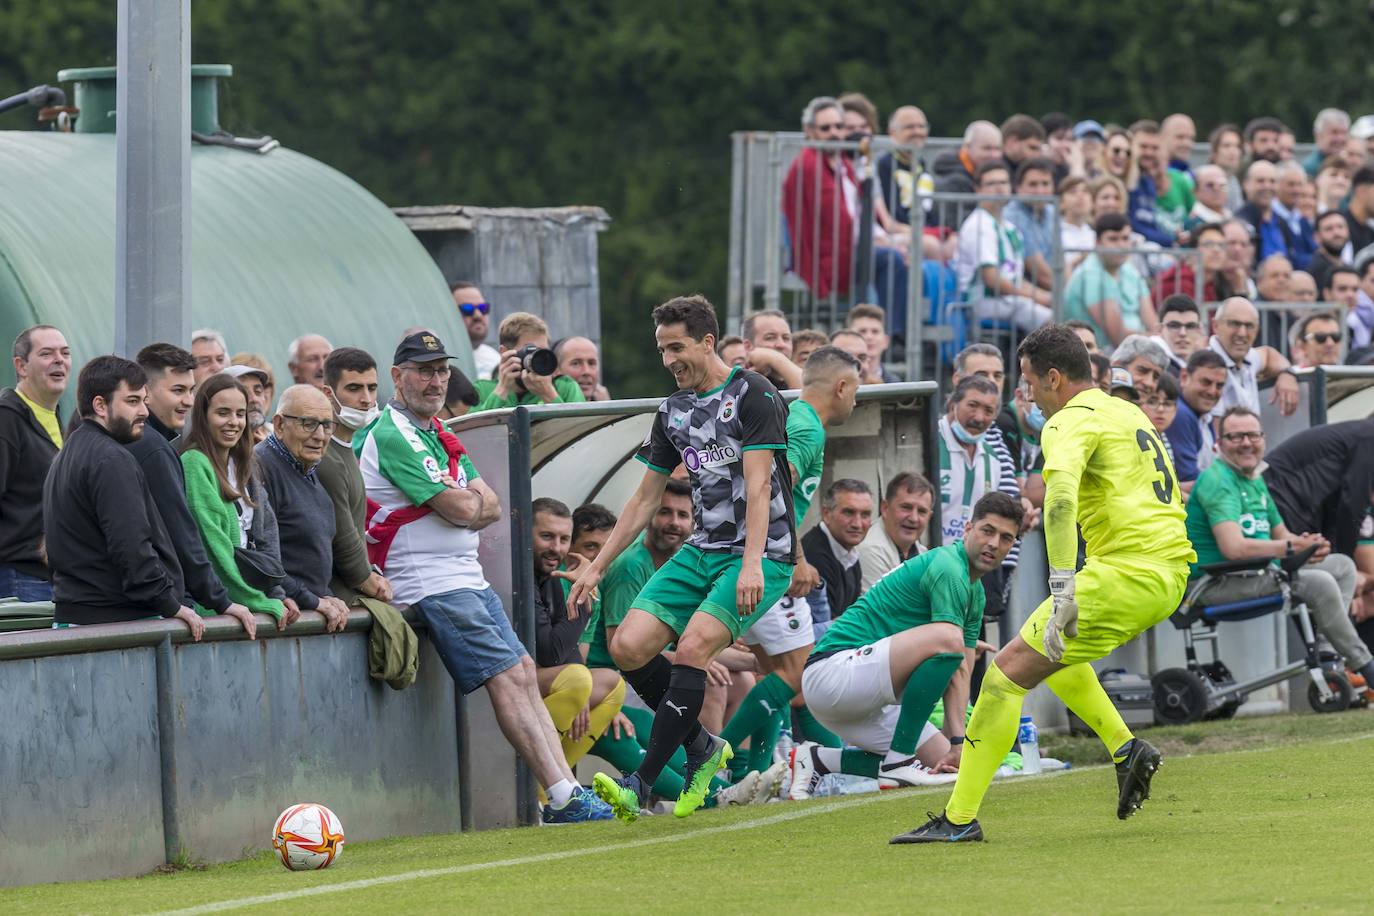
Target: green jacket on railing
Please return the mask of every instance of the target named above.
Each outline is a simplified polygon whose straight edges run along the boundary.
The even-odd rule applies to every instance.
[[[253,612],[267,613],[279,619],[285,611],[282,602],[247,584],[239,570],[234,552],[239,545],[240,529],[239,517],[234,503],[225,500],[221,494],[214,469],[208,456],[196,449],[189,449],[180,455],[185,472],[188,507],[197,524],[206,550],[216,573],[233,601],[248,607]],[[254,493],[261,506],[265,507],[265,492],[260,488]],[[197,611],[203,615],[212,614],[197,605]]]
[[[528,391],[518,397],[512,393],[503,398],[497,395],[495,391],[497,384],[496,379],[479,379],[472,382],[480,399],[478,404],[472,409],[471,413],[503,408],[512,408],[516,406],[535,406],[545,403],[540,397]],[[576,381],[567,376],[558,375],[552,379],[558,398],[550,403],[578,403],[586,400]]]

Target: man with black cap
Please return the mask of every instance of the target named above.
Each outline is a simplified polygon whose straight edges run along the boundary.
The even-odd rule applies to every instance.
[[[563,756],[558,736],[539,692],[534,663],[513,630],[499,598],[487,582],[478,560],[478,531],[501,518],[500,499],[481,478],[461,443],[438,422],[452,372],[442,341],[431,331],[421,330],[407,335],[396,348],[391,374],[395,395],[375,422],[352,437],[368,498],[367,538],[369,558],[390,582],[396,604],[416,607],[442,660],[464,695],[485,686],[503,733],[536,775],[550,799],[542,817],[547,824],[610,819],[610,809],[576,781]]]

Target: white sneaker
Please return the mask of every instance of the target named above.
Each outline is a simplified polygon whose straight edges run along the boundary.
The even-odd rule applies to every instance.
[[[790,761],[779,761],[771,766],[766,770],[759,774],[758,790],[753,800],[754,803],[763,803],[778,796],[785,775],[790,771]]]
[[[718,807],[736,806],[747,805],[757,800],[761,775],[756,771],[751,771],[734,784],[717,790],[714,796]]]
[[[913,758],[910,762],[889,766],[880,766],[879,783],[881,789],[891,789],[907,787],[944,785],[956,782],[957,774],[951,773],[936,773],[917,762]]]
[[[814,756],[815,744],[807,742],[794,748],[791,755],[791,782],[788,797],[793,800],[805,800],[810,798],[821,777]]]

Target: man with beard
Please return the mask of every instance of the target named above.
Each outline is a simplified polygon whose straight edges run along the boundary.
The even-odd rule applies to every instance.
[[[1329,285],[1331,272],[1338,266],[1350,266],[1347,258],[1351,255],[1349,226],[1343,213],[1338,210],[1328,210],[1317,217],[1314,229],[1317,247],[1308,264],[1308,272],[1312,275],[1318,290],[1325,290]]]
[[[113,355],[98,357],[83,367],[78,379],[77,410],[82,420],[53,462],[44,486],[43,509],[46,546],[53,579],[56,627],[161,617],[182,619],[198,642],[205,625],[195,611],[183,603],[186,589],[176,551],[136,459],[124,446],[141,437],[148,416],[146,375],[138,364]]]
[[[153,343],[139,351],[136,360],[148,379],[148,416],[141,436],[126,447],[139,463],[159,514],[176,551],[187,588],[187,605],[193,600],[204,610],[237,618],[251,638],[255,635],[256,622],[248,608],[232,601],[216,574],[204,546],[198,527],[188,508],[184,468],[171,441],[179,436],[193,404],[195,358],[182,348],[166,343]]]
[[[20,333],[13,344],[13,362],[17,384],[0,392],[0,516],[5,522],[0,528],[0,593],[27,601],[51,601],[50,572],[42,556],[41,543],[43,534],[42,493],[47,472],[63,441],[58,405],[67,385],[72,363],[70,347],[60,330],[49,325],[37,325]]]
[[[240,382],[248,394],[248,418],[249,429],[255,444],[266,440],[274,431],[268,418],[271,405],[267,394],[271,380],[265,371],[249,365],[232,365],[221,371]]]

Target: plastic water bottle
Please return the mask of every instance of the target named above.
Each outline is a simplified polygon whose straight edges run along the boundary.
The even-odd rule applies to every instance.
[[[773,763],[790,761],[790,756],[795,744],[789,728],[782,728],[773,751]]]
[[[821,776],[811,794],[812,797],[826,797],[843,794],[843,782],[841,774],[829,773]]]
[[[837,794],[846,795],[862,794],[880,791],[880,782],[874,778],[849,774],[838,774],[840,778]]]
[[[1023,760],[1023,774],[1028,775],[1035,775],[1041,772],[1041,760],[1038,747],[1038,730],[1031,716],[1025,715],[1020,718],[1018,739]]]

